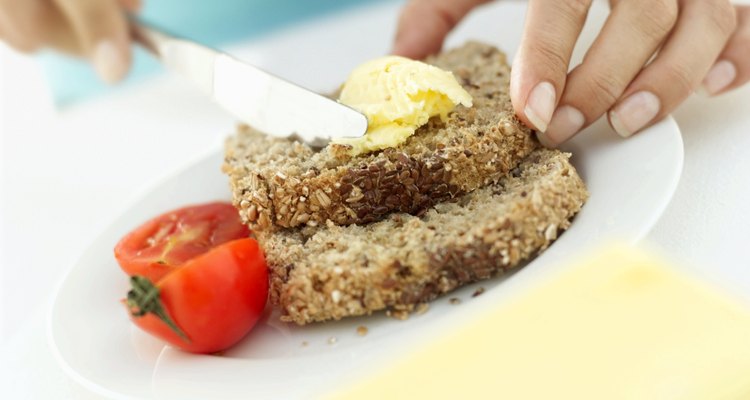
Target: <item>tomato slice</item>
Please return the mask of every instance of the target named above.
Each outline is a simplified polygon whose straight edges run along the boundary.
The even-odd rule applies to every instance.
[[[132,288],[126,301],[133,322],[142,329],[184,350],[199,353],[211,353],[225,349],[236,343],[248,333],[262,315],[268,296],[268,276],[266,263],[263,254],[255,240],[247,238],[225,243],[187,262],[155,284],[143,277],[135,276],[131,277]]]
[[[235,207],[223,201],[211,203],[186,207],[163,214],[145,223],[124,237],[115,247],[115,257],[123,270],[130,276],[139,275],[156,282],[164,276],[182,265],[187,261],[206,252],[212,248],[232,240],[249,237],[250,230],[243,224]]]

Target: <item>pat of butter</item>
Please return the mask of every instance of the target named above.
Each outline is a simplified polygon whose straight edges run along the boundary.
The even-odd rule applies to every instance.
[[[456,80],[452,73],[422,62],[396,56],[388,56],[367,62],[354,70],[342,88],[339,101],[363,113],[368,119],[368,132],[360,139],[339,139],[334,142],[352,145],[352,154],[366,153],[400,145],[413,135],[417,128],[427,123],[430,117],[439,115],[443,120],[459,103],[467,107],[472,107],[472,98]]]
[[[628,248],[613,248],[603,252],[504,304],[494,305],[469,323],[452,329],[384,369],[334,395],[333,399],[396,399],[400,398],[461,399],[493,398],[502,399],[750,399],[750,311],[718,291],[667,266],[660,260]]]

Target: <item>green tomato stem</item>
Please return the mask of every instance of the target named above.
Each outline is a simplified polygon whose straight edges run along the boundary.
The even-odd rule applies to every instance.
[[[148,279],[142,276],[135,275],[130,278],[131,289],[128,293],[126,302],[133,317],[141,317],[149,313],[152,313],[166,324],[181,338],[188,343],[191,343],[187,336],[170,317],[166,311],[161,301],[159,288]]]

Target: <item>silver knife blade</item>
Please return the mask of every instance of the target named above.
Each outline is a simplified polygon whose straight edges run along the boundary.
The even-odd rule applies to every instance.
[[[135,25],[134,30],[135,37],[157,56],[166,68],[179,73],[195,83],[225,109],[242,121],[267,134],[279,137],[297,137],[314,146],[322,146],[335,138],[354,138],[363,136],[367,129],[368,119],[357,111],[328,98],[284,80],[228,55],[190,41],[177,38],[143,25]]]

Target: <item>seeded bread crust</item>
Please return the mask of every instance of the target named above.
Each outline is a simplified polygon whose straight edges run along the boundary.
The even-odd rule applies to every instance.
[[[469,109],[459,105],[444,122],[435,117],[400,147],[354,157],[348,155],[347,146],[333,144],[319,151],[297,141],[269,137],[246,126],[241,126],[236,135],[227,140],[223,169],[230,177],[234,204],[239,208],[242,219],[254,230],[275,230],[281,228],[324,225],[328,220],[337,225],[362,224],[384,219],[391,212],[418,214],[433,205],[495,182],[538,146],[530,130],[515,118],[508,92],[510,71],[504,54],[492,46],[475,42],[468,43],[426,61],[453,72],[459,82],[472,95],[474,106]]]
[[[570,224],[570,219],[580,210],[588,195],[584,184],[569,160],[569,154],[553,150],[540,149],[534,152],[509,174],[496,183],[434,206],[419,217],[402,213],[390,215],[387,219],[366,225],[338,226],[332,223],[316,228],[307,227],[274,233],[265,231],[255,233],[265,251],[270,270],[270,300],[282,310],[282,320],[303,324],[365,314],[384,309],[403,313],[467,283],[488,278],[512,268],[550,245]]]

